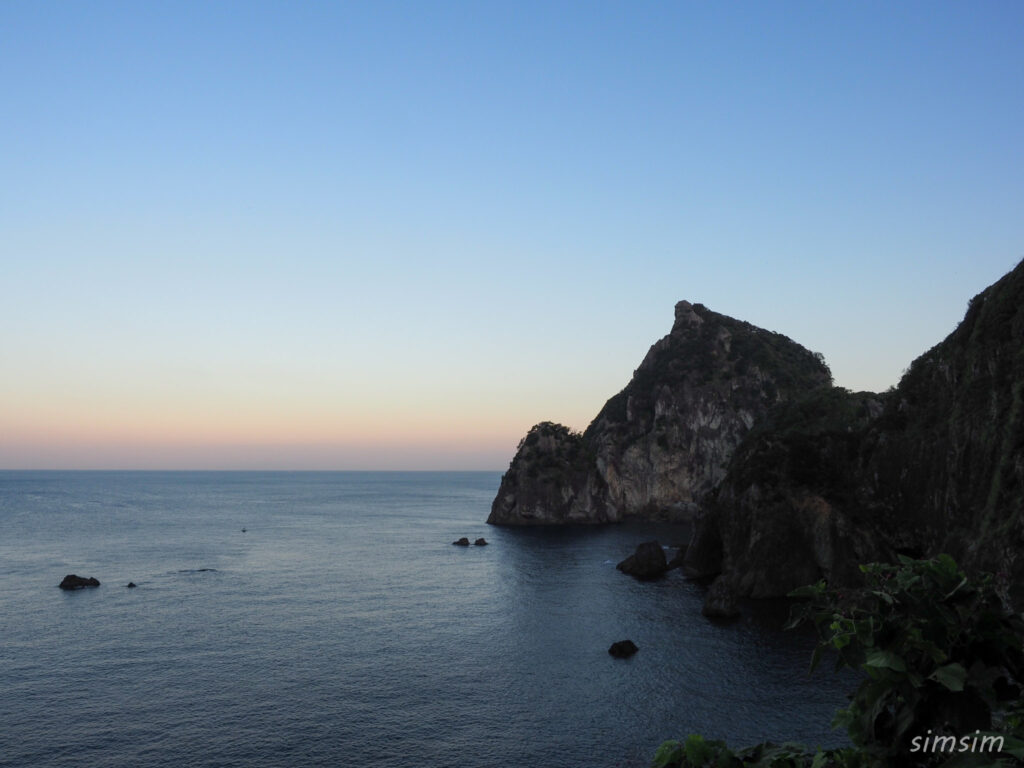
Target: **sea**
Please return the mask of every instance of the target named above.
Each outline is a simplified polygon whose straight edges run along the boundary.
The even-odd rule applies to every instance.
[[[808,674],[813,637],[780,629],[780,605],[752,604],[739,621],[717,624],[699,614],[706,586],[688,582],[675,570],[659,581],[639,582],[614,568],[640,542],[656,539],[667,547],[686,540],[685,528],[649,523],[555,529],[497,528],[484,523],[501,477],[497,472],[0,472],[0,767],[138,766],[425,768],[606,768],[648,766],[660,742],[696,732],[741,746],[771,739],[831,747],[846,742],[829,724],[852,686],[826,669]],[[101,587],[68,592],[57,587],[66,574],[98,578]],[[614,659],[607,651],[612,642],[626,639],[640,647],[632,659]],[[487,540],[488,546],[452,546],[462,536]]]

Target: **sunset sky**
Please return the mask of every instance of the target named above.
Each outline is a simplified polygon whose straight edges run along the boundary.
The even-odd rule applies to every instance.
[[[1024,2],[579,2],[204,2],[3,2],[0,17],[0,468],[503,469],[529,426],[550,419],[581,429],[626,382],[652,343],[671,329],[674,303],[683,298],[787,335],[826,356],[839,386],[884,391],[912,359],[953,330],[970,298],[1024,258]]]

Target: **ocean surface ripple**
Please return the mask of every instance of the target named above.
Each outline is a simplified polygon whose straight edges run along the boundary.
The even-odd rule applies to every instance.
[[[174,766],[244,767],[343,766],[385,768],[617,768],[646,766],[660,741],[696,731],[740,745],[770,739],[829,745],[843,742],[827,725],[852,686],[824,670],[807,675],[812,638],[779,631],[775,614],[767,608],[730,625],[713,624],[700,616],[702,589],[674,572],[659,582],[639,583],[613,567],[644,539],[679,544],[686,531],[666,525],[630,524],[596,529],[520,530],[490,528],[483,523],[499,481],[498,473],[206,473],[0,472],[0,766]],[[67,573],[98,577],[103,586],[66,593],[55,586]],[[612,641],[632,638],[641,650],[629,660],[615,660],[606,653]],[[490,547],[452,547],[460,536],[487,537]]]

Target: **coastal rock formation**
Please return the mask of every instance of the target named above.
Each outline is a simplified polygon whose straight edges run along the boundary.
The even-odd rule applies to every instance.
[[[706,617],[710,618],[727,619],[734,618],[739,615],[736,592],[733,587],[725,577],[719,577],[711,585],[702,608],[702,614]]]
[[[96,578],[90,577],[80,577],[73,574],[68,574],[64,578],[58,586],[64,590],[75,590],[90,587],[96,587],[100,586],[100,582]]]
[[[629,658],[639,650],[633,641],[627,639],[613,643],[608,650],[609,654],[616,658]]]
[[[452,542],[453,545],[462,546],[469,546],[470,544],[468,537],[462,537],[457,540]]]
[[[631,516],[693,521],[693,536],[681,560],[686,577],[714,579],[705,610],[716,615],[731,612],[734,597],[777,597],[822,577],[837,585],[858,580],[860,563],[893,559],[900,554],[923,558],[948,551],[969,570],[993,570],[1004,595],[1017,607],[1024,607],[1024,262],[972,300],[962,322],[946,339],[912,362],[896,388],[882,394],[850,392],[833,386],[820,357],[784,337],[681,301],[671,333],[653,346],[625,389],[611,398],[582,435],[546,421],[525,436],[499,488],[488,522],[497,524],[608,523]]]
[[[488,545],[488,543],[485,539],[485,538],[480,537],[482,538],[478,538],[473,542],[475,546],[484,546]]]
[[[1019,608],[1024,599],[1024,263],[973,299],[956,331],[912,363],[895,389],[881,395],[826,389],[778,409],[751,433],[735,455],[706,517],[699,522],[686,561],[703,574],[719,572],[738,594],[756,597],[776,596],[822,577],[839,584],[857,579],[857,564],[907,554],[918,558],[948,552],[969,568],[996,571],[1007,595]]]
[[[521,442],[493,503],[488,523],[508,525],[615,522],[629,516],[682,520],[698,515],[707,496],[724,478],[729,460],[744,436],[774,406],[830,385],[830,372],[818,356],[783,336],[684,301],[677,304],[672,332],[653,345],[626,387],[608,401],[584,433],[575,433],[563,426],[546,421],[533,427]]]
[[[580,434],[558,424],[544,422],[534,426],[522,440],[508,470],[504,475],[487,522],[492,524],[515,525],[529,525],[611,522],[619,518],[607,502],[608,490],[596,467],[596,456]]]
[[[642,580],[648,580],[660,577],[669,569],[664,552],[660,544],[656,540],[639,544],[634,553],[616,565],[618,570]]]

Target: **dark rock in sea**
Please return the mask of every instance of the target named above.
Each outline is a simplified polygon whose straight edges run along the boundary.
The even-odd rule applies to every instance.
[[[475,540],[474,543],[475,546],[485,546],[489,543],[482,537]]]
[[[137,586],[134,582],[130,582],[125,586],[128,588],[136,588]]]
[[[246,528],[242,528],[241,531],[242,532],[244,533],[248,531],[247,530]]]
[[[469,546],[470,544],[468,537],[463,537],[451,543],[455,545],[460,546]]]
[[[90,587],[96,587],[100,586],[100,582],[96,579],[92,577],[80,577],[74,574],[70,574],[65,576],[59,586],[62,590],[75,590]]]
[[[712,584],[706,596],[702,609],[702,614],[707,618],[730,619],[739,616],[740,612],[737,603],[737,595],[732,585],[724,577],[719,577]]]
[[[629,639],[621,641],[615,642],[608,648],[608,653],[615,658],[629,658],[637,652],[639,648]]]
[[[617,568],[622,572],[642,580],[648,580],[660,577],[669,569],[664,552],[660,544],[656,540],[640,544],[636,549],[635,553],[617,564]]]

